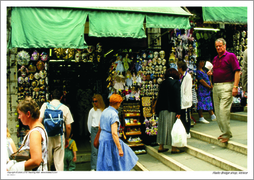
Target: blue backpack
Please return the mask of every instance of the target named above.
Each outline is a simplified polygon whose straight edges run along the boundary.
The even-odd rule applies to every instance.
[[[62,110],[59,110],[59,108],[62,104],[61,103],[56,107],[47,102],[46,111],[45,109],[44,118],[44,126],[46,130],[49,137],[63,135],[63,122],[64,124],[63,118],[63,114]]]

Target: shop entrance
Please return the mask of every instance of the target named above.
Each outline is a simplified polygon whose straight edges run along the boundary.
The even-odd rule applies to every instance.
[[[56,89],[63,91],[64,95],[61,102],[69,107],[74,119],[72,126],[73,137],[78,145],[86,143],[87,144],[90,140],[90,134],[87,128],[87,120],[89,111],[92,107],[92,96],[97,93],[102,95],[106,105],[107,103],[107,92],[105,81],[106,83],[106,74],[109,68],[105,66],[102,69],[99,63],[90,63],[67,61],[61,61],[57,60],[55,61],[49,61],[48,75],[49,79],[49,90],[50,92]]]

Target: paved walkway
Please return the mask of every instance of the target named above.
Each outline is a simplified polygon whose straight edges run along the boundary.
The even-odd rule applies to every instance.
[[[249,124],[247,122],[231,119],[230,122],[231,131],[233,136],[230,140],[236,142],[246,145],[247,145],[248,129],[247,125]],[[207,113],[208,114],[204,114],[204,117],[211,123],[207,124],[201,123],[196,123],[193,128],[191,128],[192,130],[204,133],[212,136],[217,137],[222,134],[219,128],[217,121],[211,121],[209,118],[209,114]],[[198,120],[198,116],[197,114],[193,114],[193,117],[197,120]],[[248,114],[245,112],[241,112],[237,114],[246,115]]]

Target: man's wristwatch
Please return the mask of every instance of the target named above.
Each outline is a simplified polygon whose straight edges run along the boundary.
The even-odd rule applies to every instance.
[[[233,86],[233,87],[238,89],[238,86]]]

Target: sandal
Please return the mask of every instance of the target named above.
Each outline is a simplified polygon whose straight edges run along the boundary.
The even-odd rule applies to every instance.
[[[220,141],[220,142],[225,143],[227,143],[229,140],[229,138],[222,138]]]
[[[174,150],[171,150],[171,154],[174,154],[182,152],[178,149]]]
[[[170,149],[165,148],[167,149],[158,150],[158,152],[165,152],[169,150]]]
[[[221,135],[216,139],[220,140],[218,139],[223,139],[223,136],[222,138],[223,135]]]

